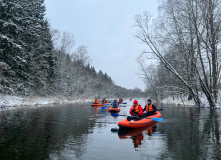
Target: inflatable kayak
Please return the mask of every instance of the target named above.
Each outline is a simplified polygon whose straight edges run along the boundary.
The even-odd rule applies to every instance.
[[[120,107],[116,108],[109,108],[109,112],[120,112]]]
[[[135,121],[131,120],[133,121],[128,121],[127,119],[121,120],[123,121],[118,122],[118,126],[121,128],[139,128],[144,127],[150,125],[155,122],[155,121],[150,118],[157,118],[161,117],[161,113],[158,111],[156,111],[155,115],[150,116],[146,118],[140,119],[142,120]]]
[[[90,105],[92,106],[104,106],[102,105],[107,104],[108,105],[110,103],[106,103],[102,104],[104,103],[94,104],[94,103]]]

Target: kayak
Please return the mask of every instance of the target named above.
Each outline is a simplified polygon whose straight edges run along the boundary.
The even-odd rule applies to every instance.
[[[116,108],[109,108],[109,112],[120,112],[120,107]]]
[[[104,106],[102,105],[107,104],[108,105],[110,103],[106,103],[102,104],[104,103],[94,104],[94,103],[90,105],[92,106]]]
[[[158,111],[156,111],[155,115],[150,116],[146,118],[140,119],[142,120],[132,121],[134,120],[130,121],[126,120],[128,119],[121,120],[123,121],[118,122],[118,126],[121,128],[139,128],[144,127],[150,125],[154,122],[156,122],[150,118],[157,118],[161,117],[161,113]]]

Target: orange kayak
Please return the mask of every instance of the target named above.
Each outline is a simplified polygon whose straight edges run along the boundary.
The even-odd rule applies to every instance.
[[[152,124],[154,122],[156,122],[150,118],[159,118],[161,117],[161,113],[158,111],[156,111],[155,115],[150,116],[146,118],[136,121],[128,121],[127,119],[121,120],[123,121],[118,122],[118,126],[121,128],[138,128],[145,127]]]
[[[101,103],[97,104],[91,104],[91,106],[103,106],[104,104],[108,104],[110,103],[106,103],[102,104],[104,103]]]
[[[120,112],[120,107],[116,108],[109,108],[109,112]]]

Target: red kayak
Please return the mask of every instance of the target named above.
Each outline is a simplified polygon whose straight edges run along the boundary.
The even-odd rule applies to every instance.
[[[109,108],[109,112],[120,112],[120,107],[116,108]]]
[[[144,118],[140,120],[135,121],[131,120],[133,121],[128,121],[127,119],[121,120],[123,121],[118,122],[118,126],[121,128],[140,128],[145,127],[152,124],[154,122],[156,122],[152,119],[150,118],[159,118],[161,117],[161,113],[158,111],[156,111],[155,114],[146,118]]]

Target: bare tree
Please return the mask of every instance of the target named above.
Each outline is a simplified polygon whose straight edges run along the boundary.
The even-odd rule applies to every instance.
[[[219,50],[220,42],[221,8],[220,0],[210,0],[206,1],[200,0],[189,0],[185,1],[173,0],[165,0],[160,7],[160,16],[155,21],[155,29],[151,31],[149,22],[151,18],[146,12],[143,16],[137,16],[135,21],[139,32],[135,36],[148,45],[152,52],[165,66],[165,68],[175,75],[189,90],[189,100],[193,96],[195,102],[199,107],[201,104],[198,95],[198,91],[202,91],[205,95],[211,107],[214,107],[217,101],[219,80],[221,67],[220,62],[220,54]],[[147,54],[150,52],[143,52]]]
[[[149,26],[150,16],[148,13],[145,13],[144,16],[136,16],[135,21],[136,21],[136,25],[135,25],[138,29],[138,31],[136,35],[135,36],[143,42],[148,45],[149,48],[151,49],[152,53],[153,54],[164,64],[166,68],[176,76],[189,90],[192,93],[193,97],[194,100],[197,106],[201,106],[202,104],[196,92],[195,91],[187,81],[183,79],[183,77],[177,72],[175,68],[171,66],[171,65],[164,57],[161,51],[160,52],[160,47],[157,46],[157,42],[155,41],[154,40],[149,30]],[[145,51],[142,53],[151,53],[146,51]]]

